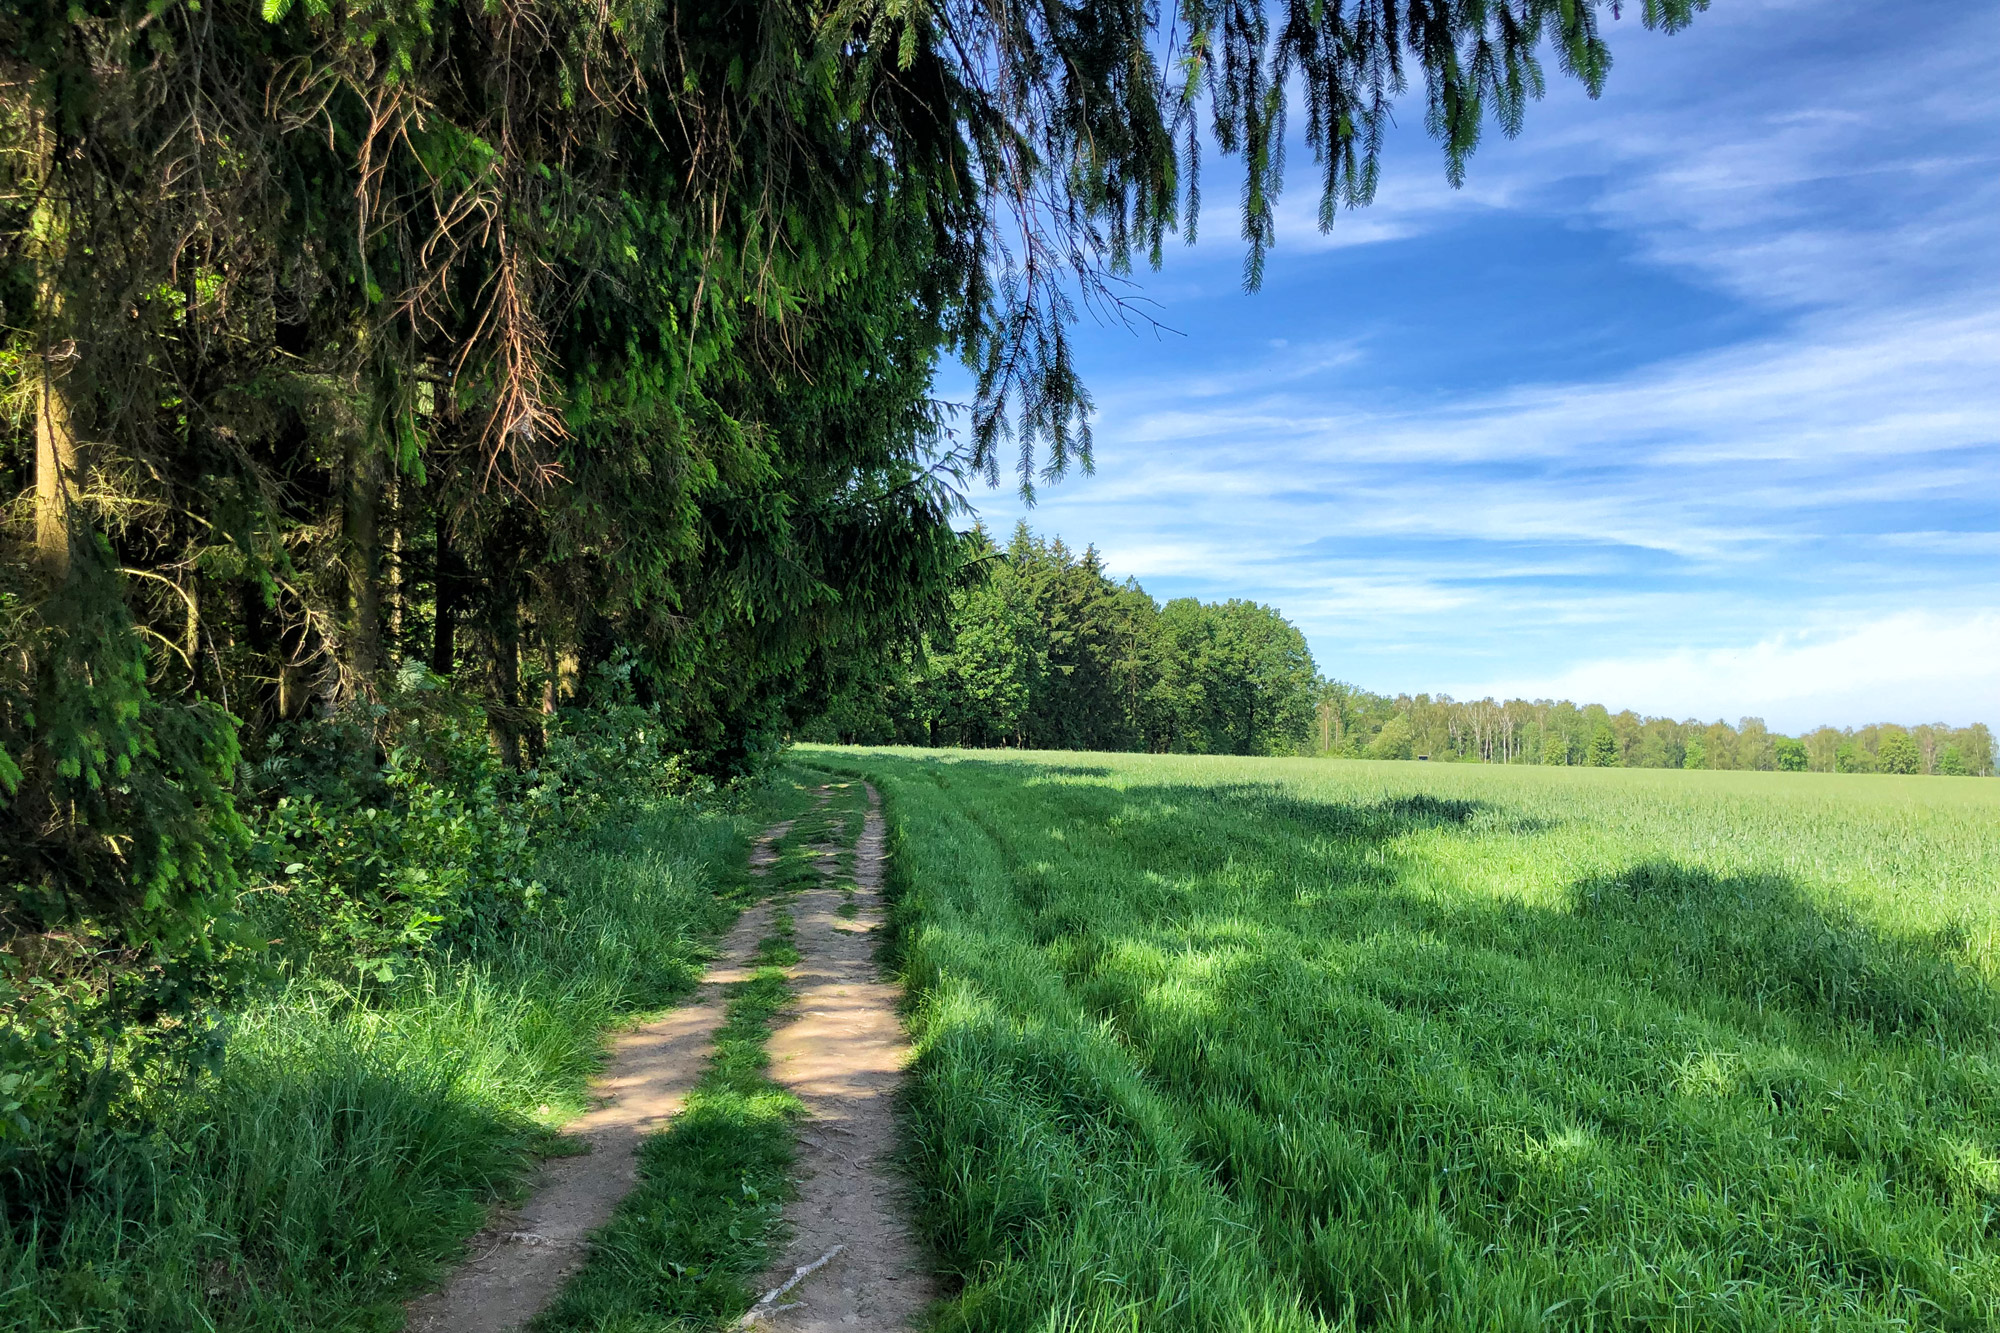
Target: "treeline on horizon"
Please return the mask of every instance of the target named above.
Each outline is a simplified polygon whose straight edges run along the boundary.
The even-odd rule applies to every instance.
[[[1061,540],[1038,537],[1022,522],[1002,549],[981,525],[966,535],[971,581],[953,596],[949,630],[860,667],[798,737],[840,743],[1342,757],[1545,765],[1986,776],[1994,773],[1994,741],[1987,725],[1873,725],[1784,736],[1749,716],[1736,723],[1678,720],[1559,700],[1456,700],[1445,694],[1378,694],[1322,675],[1301,633],[1274,607],[1237,599],[1212,604],[1186,597],[1160,603],[1132,578],[1114,581],[1093,544],[1078,553]]]
[[[1735,770],[1992,776],[1994,739],[1985,723],[1956,728],[1943,723],[1916,725],[1877,724],[1845,729],[1823,726],[1797,737],[1771,731],[1761,719],[1747,716],[1735,724],[1643,716],[1629,709],[1614,713],[1602,704],[1526,699],[1459,701],[1447,695],[1405,694],[1391,697],[1332,680],[1321,687],[1314,752],[1373,759],[1413,759],[1526,764]]]
[[[1189,597],[1159,603],[1134,580],[1113,581],[1094,547],[1075,552],[1060,539],[1043,540],[1021,523],[1003,550],[981,526],[966,535],[971,578],[953,595],[948,633],[934,634],[862,666],[799,738],[849,743],[1237,754],[1295,754],[1312,732],[1320,680],[1304,636],[1272,607],[1241,600],[1207,604]]]

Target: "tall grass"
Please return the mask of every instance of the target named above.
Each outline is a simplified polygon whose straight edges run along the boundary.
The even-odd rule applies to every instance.
[[[726,924],[743,843],[736,818],[671,804],[578,846],[549,848],[540,874],[558,899],[534,927],[476,958],[439,958],[370,997],[308,975],[237,1017],[220,1073],[200,1089],[162,1102],[154,1134],[82,1142],[46,1181],[17,1181],[0,1243],[0,1331],[42,1333],[58,1330],[369,1329],[398,1327],[400,1299],[435,1275],[495,1199],[516,1190],[535,1154],[555,1146],[549,1127],[580,1108],[607,1027],[668,1003],[698,977],[705,938]]]
[[[1970,780],[1548,770],[1092,755],[939,755],[821,750],[815,761],[876,778],[890,804],[900,957],[915,992],[919,1061],[908,1121],[924,1228],[963,1284],[940,1327],[983,1330],[1518,1329],[1994,1329],[2000,1319],[2000,784]]]

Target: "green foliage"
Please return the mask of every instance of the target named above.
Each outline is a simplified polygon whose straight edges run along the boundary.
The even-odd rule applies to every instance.
[[[1621,766],[1622,760],[1617,739],[1609,726],[1600,724],[1593,733],[1586,754],[1586,763],[1593,767],[1606,767]]]
[[[557,1148],[549,1127],[588,1106],[585,1083],[599,1065],[602,1031],[684,995],[701,973],[704,939],[727,924],[750,818],[683,799],[657,803],[638,818],[544,847],[532,873],[550,892],[535,925],[483,950],[414,960],[391,981],[359,983],[349,971],[299,968],[273,993],[237,1008],[227,1052],[213,1080],[154,1092],[145,1107],[158,1132],[141,1136],[101,1133],[73,1141],[62,1159],[9,1157],[0,1171],[0,1328],[15,1333],[67,1330],[393,1328],[403,1300],[452,1260],[493,1203],[518,1191],[539,1152]]]
[[[1789,737],[1777,737],[1775,743],[1775,751],[1778,770],[1788,772],[1800,772],[1807,771],[1809,767],[1809,756],[1806,746],[1802,741]]]
[[[491,749],[478,703],[414,663],[405,663],[395,694],[376,704],[275,737],[270,756],[250,772],[272,802],[257,814],[255,859],[270,885],[256,896],[255,916],[295,964],[310,959],[387,980],[412,959],[443,949],[491,947],[539,917],[546,891],[533,875],[536,848],[590,835],[611,822],[633,819],[650,804],[697,788],[666,746],[671,732],[655,710],[618,699],[630,664],[604,672],[598,707],[564,709],[549,720],[538,762],[524,775],[507,771]]]
[[[910,1123],[923,1228],[959,1287],[936,1319],[940,1329],[1045,1329],[1126,1329],[1991,1327],[2000,1316],[1993,1212],[2000,1203],[2000,907],[1985,889],[2000,866],[2000,790],[1991,785],[1726,773],[1628,773],[1101,755],[1028,758],[822,751],[816,761],[870,774],[889,803],[899,951],[912,986],[918,1053]]]
[[[1899,731],[1883,738],[1877,752],[1877,758],[1880,771],[1887,773],[1904,774],[1915,774],[1923,771],[1923,759],[1915,741],[1908,734]]]
[[[1682,768],[1696,770],[1711,767],[1705,739],[1698,736],[1690,739],[1686,744]]]
[[[950,647],[939,646],[928,654],[915,690],[922,698],[928,725],[972,744],[997,745],[1021,739],[1027,727],[1032,687],[1044,673],[1031,643],[1025,641],[1020,629],[1028,612],[1018,604],[1021,590],[1014,580],[995,579],[962,591],[954,597]],[[883,721],[892,728],[895,724],[884,710]]]
[[[934,636],[915,654],[878,656],[833,697],[802,734],[833,739],[1015,747],[1239,753],[1292,753],[1305,746],[1311,729],[1317,674],[1302,635],[1271,607],[1237,600],[1207,605],[1184,597],[1160,606],[1133,581],[1118,585],[1107,576],[1093,547],[1078,555],[1061,542],[1035,538],[1022,523],[1004,553],[993,548],[982,528],[966,535],[968,564],[977,580],[954,596],[948,635]]]
[[[261,851],[279,876],[269,895],[276,908],[265,917],[290,949],[344,959],[384,981],[393,976],[398,962],[429,952],[442,938],[490,941],[529,922],[539,908],[544,888],[530,876],[530,826],[522,811],[499,799],[493,782],[447,786],[431,779],[399,750],[388,757],[383,804],[365,804],[357,798],[330,804],[310,797],[283,797],[260,823]]]
[[[1389,720],[1368,744],[1367,753],[1370,758],[1407,760],[1414,756],[1414,744],[1412,730],[1406,718],[1398,716]]]

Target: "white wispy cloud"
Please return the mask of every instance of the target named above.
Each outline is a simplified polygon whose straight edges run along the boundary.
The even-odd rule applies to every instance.
[[[1165,372],[1151,343],[1106,337],[1089,345],[1084,366],[1098,395],[1098,474],[1045,490],[1034,526],[1101,547],[1114,567],[1162,591],[1271,600],[1302,625],[1327,669],[1381,688],[1431,688],[1450,680],[1703,716],[1761,712],[1781,726],[1899,716],[1996,714],[1993,607],[2000,597],[2000,235],[2000,87],[1987,75],[2000,50],[1990,16],[1954,8],[1886,11],[1858,0],[1731,0],[1673,39],[1617,33],[1618,66],[1601,104],[1557,86],[1519,140],[1482,146],[1465,191],[1447,189],[1433,146],[1399,142],[1378,205],[1319,235],[1308,157],[1297,149],[1265,293],[1234,297],[1241,243],[1212,211],[1202,243],[1159,279],[1166,322],[1193,311],[1185,353]],[[1391,324],[1313,319],[1361,262],[1415,278],[1453,246],[1513,246],[1528,226],[1613,237],[1614,272],[1659,272],[1749,319],[1699,350],[1657,353],[1571,375],[1518,370],[1473,389],[1451,377],[1449,349],[1477,345],[1482,293],[1468,290],[1450,312],[1470,326],[1437,329],[1430,381],[1405,369],[1410,333]],[[1232,342],[1199,326],[1225,300],[1257,303],[1253,334]],[[1572,364],[1559,344],[1509,362],[1531,368]],[[1006,496],[983,496],[981,508],[1002,525],[1021,511]],[[1518,262],[1561,265],[1560,245]]]
[[[1726,349],[1608,382],[1529,385],[1454,403],[1334,411],[1297,394],[1258,394],[1197,406],[1183,389],[1170,406],[1148,407],[1162,390],[1123,389],[1107,397],[1096,478],[1046,494],[1043,516],[1125,510],[1130,522],[1206,528],[1210,547],[1234,547],[1311,534],[1336,517],[1341,532],[1458,534],[1491,541],[1573,539],[1708,555],[1770,536],[1769,522],[1799,508],[1912,497],[2000,478],[2000,310],[1904,319],[1896,324]],[[1481,478],[1473,496],[1462,473],[1426,465],[1533,464],[1522,476]],[[1188,552],[1190,564],[1213,559],[1213,552]]]

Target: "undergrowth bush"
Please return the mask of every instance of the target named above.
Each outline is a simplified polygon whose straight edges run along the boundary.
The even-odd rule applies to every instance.
[[[686,797],[655,802],[638,817],[609,822],[589,837],[546,843],[528,869],[546,889],[533,926],[479,944],[410,955],[389,980],[339,967],[300,966],[230,1020],[226,1053],[214,1075],[148,1101],[146,1134],[109,1122],[76,1128],[58,1150],[14,1157],[0,1176],[0,1331],[22,1333],[62,1330],[372,1328],[395,1326],[398,1300],[449,1257],[492,1199],[512,1188],[554,1122],[581,1108],[603,1029],[628,1015],[663,1006],[698,977],[701,938],[723,925],[729,909],[718,893],[742,847],[732,818],[716,803]]]
[[[384,981],[435,948],[481,948],[537,917],[548,890],[534,875],[535,847],[588,834],[663,797],[706,790],[665,747],[668,733],[655,712],[632,702],[627,665],[600,671],[592,708],[566,708],[546,718],[536,761],[524,774],[503,767],[488,742],[485,716],[478,703],[410,661],[389,698],[295,728],[258,764],[245,766],[245,786],[264,799],[252,816],[261,886],[248,900],[252,917],[275,938],[278,955],[293,966],[345,967]]]

